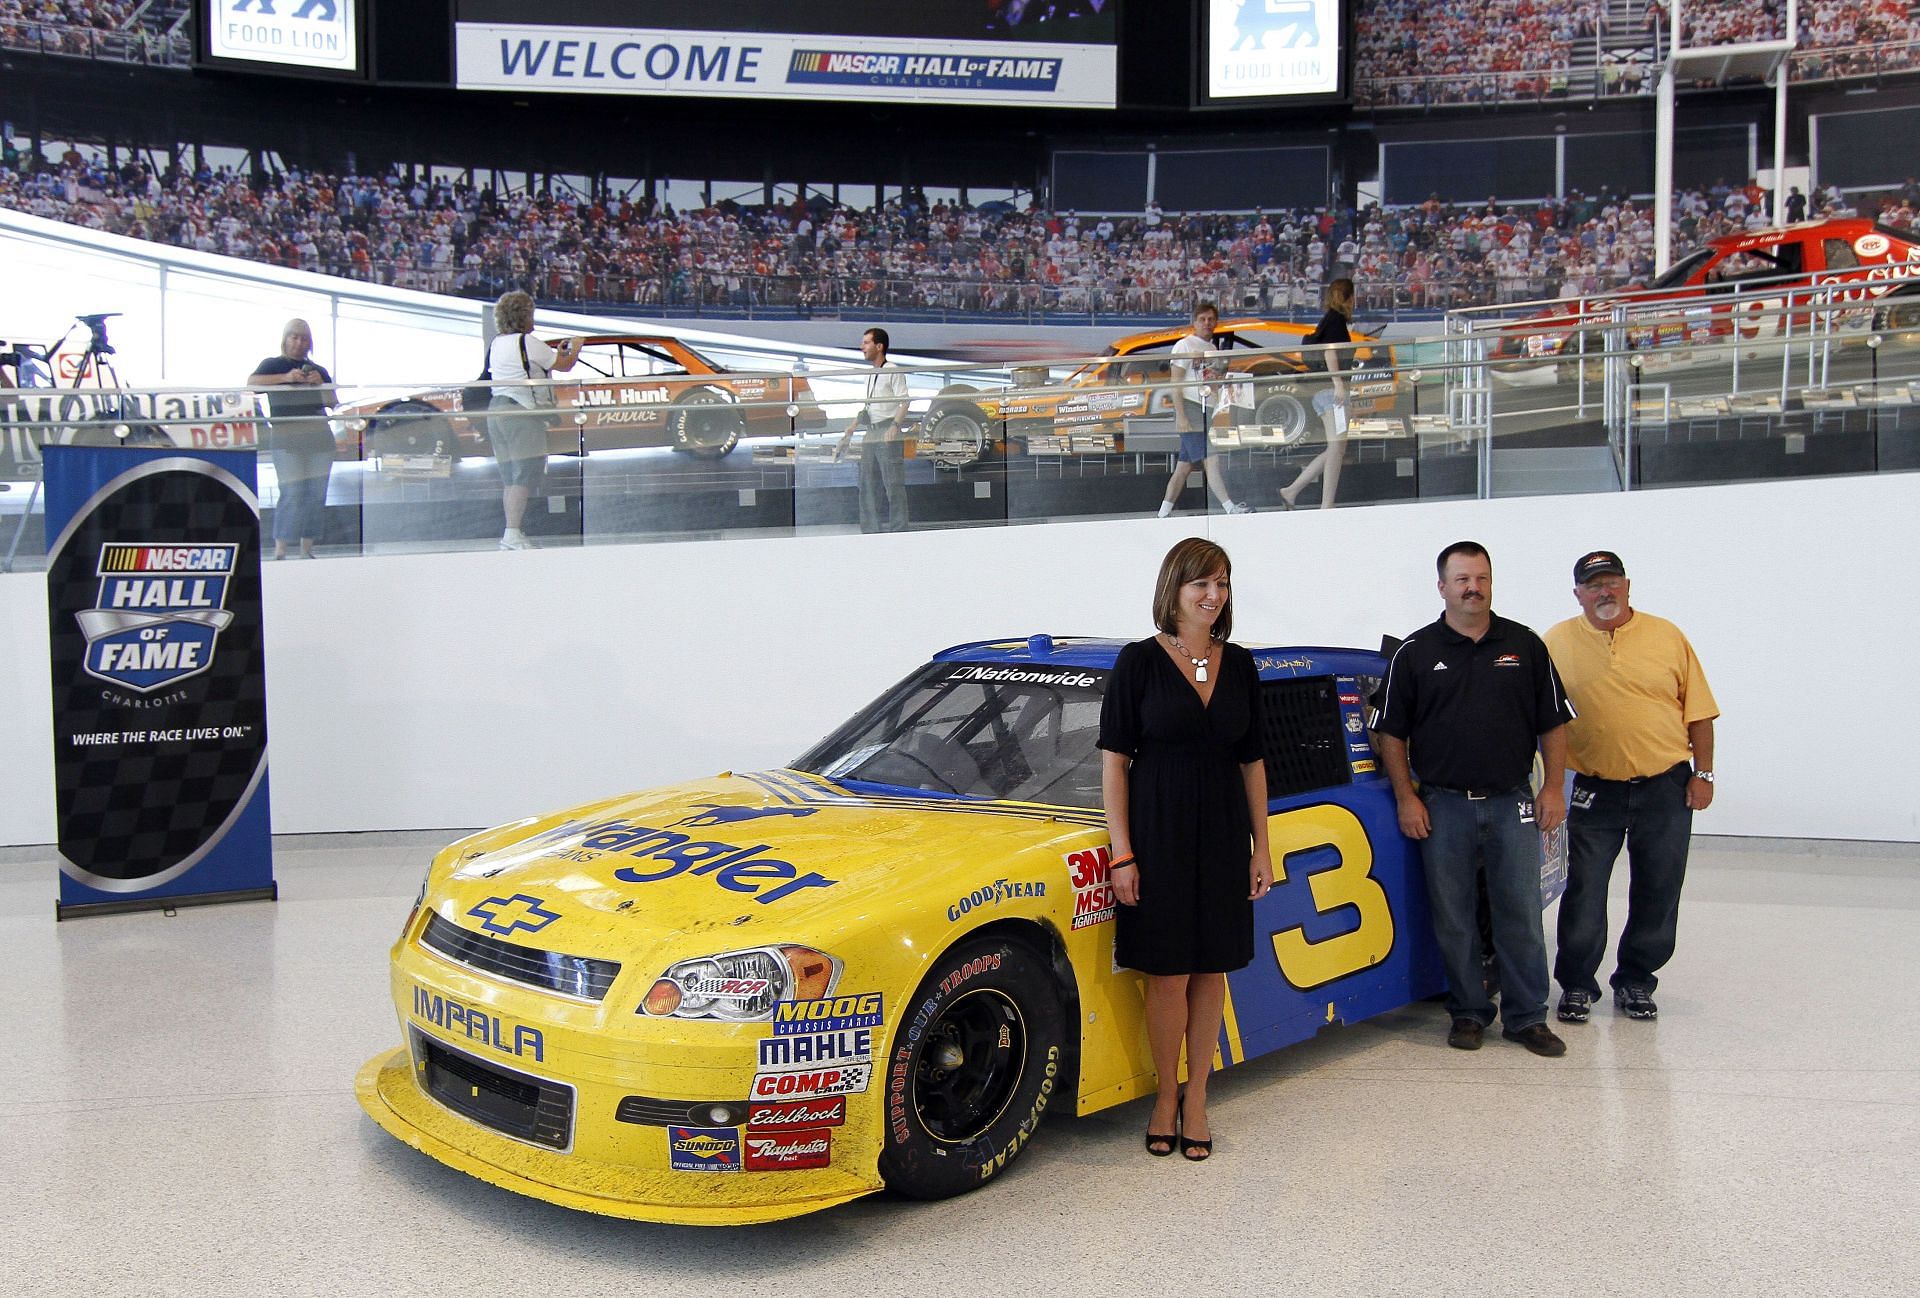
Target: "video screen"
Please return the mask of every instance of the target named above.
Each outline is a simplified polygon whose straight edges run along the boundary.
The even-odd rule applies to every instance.
[[[455,78],[458,88],[538,92],[826,99],[1100,108],[1114,107],[1117,93],[1117,0],[709,0],[697,5],[667,0],[456,0]]]
[[[361,0],[195,0],[199,35],[196,61],[205,66],[256,65],[357,77],[365,75]]]
[[[1344,0],[1205,0],[1201,10],[1197,103],[1207,105],[1345,101],[1349,96],[1350,13]]]

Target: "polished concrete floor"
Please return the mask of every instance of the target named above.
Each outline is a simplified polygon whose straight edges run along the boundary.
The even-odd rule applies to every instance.
[[[1203,1167],[1147,1157],[1138,1142],[1146,1105],[1050,1122],[1009,1172],[980,1193],[933,1206],[877,1197],[783,1224],[723,1231],[661,1227],[581,1215],[490,1188],[405,1149],[363,1117],[351,1094],[356,1067],[398,1039],[385,988],[384,957],[438,835],[283,840],[280,901],[53,923],[54,875],[41,852],[0,852],[0,1016],[14,1080],[0,1094],[0,1293],[30,1295],[467,1293],[825,1295],[1237,1293],[1339,1295],[1912,1295],[1920,1280],[1920,848],[1716,840],[1697,843],[1677,958],[1664,975],[1657,1023],[1630,1022],[1602,1008],[1555,1062],[1493,1039],[1477,1055],[1448,1050],[1439,1007],[1419,1005],[1237,1068],[1215,1084],[1216,1159]]]

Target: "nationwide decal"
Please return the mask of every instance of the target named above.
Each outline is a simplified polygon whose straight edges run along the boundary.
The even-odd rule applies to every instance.
[[[667,1131],[671,1169],[677,1171],[706,1172],[739,1172],[742,1168],[740,1130],[732,1127],[715,1128],[668,1126]]]
[[[501,1017],[415,985],[413,992],[413,1013],[417,1018],[438,1028],[450,1035],[459,1035],[511,1057],[530,1058],[536,1062],[543,1061],[544,1043],[542,1030],[525,1024],[510,1024]]]
[[[872,1070],[870,1062],[834,1067],[801,1069],[756,1074],[749,1095],[750,1101],[773,1100],[789,1101],[863,1093],[867,1090]]]
[[[949,906],[947,912],[950,921],[955,921],[972,911],[1012,898],[1046,896],[1046,884],[1040,881],[1018,881],[1000,879],[981,887]]]
[[[776,1002],[774,1009],[773,1032],[777,1036],[844,1031],[850,1029],[879,1027],[883,1021],[883,1001],[881,993],[856,993],[836,997]]]
[[[824,1064],[859,1063],[871,1062],[873,1050],[873,1029],[860,1028],[840,1031],[769,1037],[758,1042],[758,1069],[762,1072],[787,1071],[802,1067],[817,1067]]]
[[[796,49],[792,54],[787,77],[788,84],[815,85],[849,85],[982,90],[1054,91],[1060,79],[1060,58],[971,56],[916,52],[873,52]]]
[[[615,869],[614,878],[627,883],[652,883],[684,874],[709,877],[722,889],[752,896],[756,903],[767,905],[808,888],[832,887],[838,882],[811,871],[802,874],[792,863],[766,855],[771,845],[761,844],[745,847],[718,840],[696,840],[686,834],[615,819],[586,827],[580,845],[584,849],[623,854],[646,864]]]
[[[1075,900],[1074,911],[1071,927],[1076,930],[1114,919],[1116,903],[1110,881],[1112,848],[1106,844],[1067,854],[1065,859]]]
[[[218,635],[231,624],[235,615],[224,607],[239,552],[236,544],[178,545],[104,542],[95,569],[100,579],[95,607],[74,615],[87,644],[82,666],[89,675],[145,695],[211,669]]]
[[[481,926],[484,930],[505,937],[523,929],[529,933],[538,932],[560,918],[558,913],[544,908],[542,899],[521,893],[515,893],[510,898],[492,897],[470,908],[466,914],[482,920]]]
[[[982,682],[1028,684],[1077,687],[1094,687],[1101,684],[1103,677],[1083,671],[1018,667],[996,667],[973,665],[956,669],[944,678],[944,682]]]
[[[782,1102],[755,1102],[749,1105],[747,1124],[749,1134],[761,1130],[792,1130],[805,1128],[839,1126],[845,1122],[847,1100],[843,1096],[825,1100]]]
[[[824,1168],[831,1163],[832,1131],[825,1128],[766,1133],[749,1130],[744,1137],[746,1171],[780,1171]]]

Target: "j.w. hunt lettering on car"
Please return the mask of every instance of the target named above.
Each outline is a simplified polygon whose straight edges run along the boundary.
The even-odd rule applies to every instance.
[[[674,1223],[737,1224],[789,1217],[885,1188],[919,1199],[957,1195],[994,1178],[1039,1137],[1048,1111],[1091,1113],[1151,1091],[1139,976],[1114,967],[1112,860],[1102,809],[1099,713],[1119,642],[1038,637],[964,645],[938,654],[784,768],[720,776],[512,823],[442,849],[392,955],[395,1002],[407,1044],[368,1063],[357,1082],[361,1104],[380,1125],[432,1156],[513,1191],[589,1211]],[[1400,835],[1390,787],[1358,753],[1365,699],[1385,664],[1375,652],[1264,647],[1255,652],[1273,723],[1265,736],[1276,885],[1255,907],[1259,956],[1227,979],[1231,1011],[1218,1049],[1228,1065],[1431,995],[1443,983],[1409,843]]]

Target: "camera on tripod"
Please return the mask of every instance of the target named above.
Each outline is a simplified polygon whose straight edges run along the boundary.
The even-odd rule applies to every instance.
[[[107,326],[106,322],[124,313],[112,312],[75,316],[76,320],[88,329],[90,336],[88,350],[90,354],[113,355],[115,350],[108,340]]]

